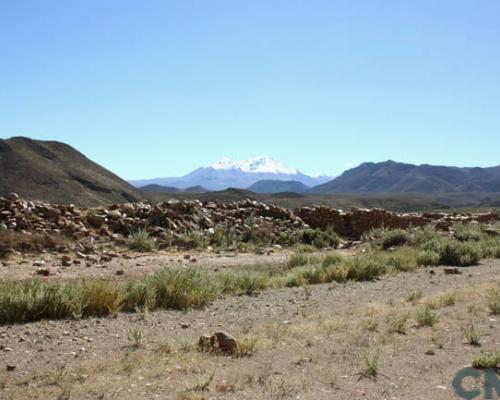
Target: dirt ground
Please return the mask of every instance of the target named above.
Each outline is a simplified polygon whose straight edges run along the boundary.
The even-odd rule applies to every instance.
[[[440,266],[384,277],[374,282],[335,283],[298,288],[265,291],[253,296],[229,296],[213,302],[205,309],[186,312],[158,311],[151,313],[120,314],[115,318],[39,322],[20,325],[0,326],[0,399],[310,399],[456,399],[452,385],[453,376],[461,369],[471,365],[472,358],[482,350],[500,350],[500,316],[492,315],[487,306],[486,296],[489,288],[500,288],[500,260],[484,260],[477,266],[461,269],[462,274],[446,275]],[[214,269],[263,262],[282,262],[287,256],[286,251],[263,256],[199,254],[195,263],[179,254],[163,254],[126,259],[115,258],[104,268],[71,266],[67,268],[52,266],[52,256],[47,256],[47,266],[63,270],[50,279],[82,276],[116,276],[116,269],[124,269],[125,277],[143,274],[162,266],[188,264]],[[251,355],[238,357],[201,352],[196,346],[200,335],[217,331],[228,332],[250,347]],[[8,266],[0,267],[0,279],[30,277],[35,269],[32,258],[23,265],[11,260]],[[439,317],[434,326],[418,326],[415,313],[429,303]],[[480,334],[481,347],[466,343],[466,332],[472,325]],[[395,332],[393,321],[404,320],[404,333]],[[482,382],[469,380],[465,387],[482,387]],[[375,374],[366,373],[370,365]]]
[[[112,257],[106,257],[106,253],[87,255],[88,259],[79,257],[73,253],[68,254],[72,263],[78,262],[68,267],[63,266],[62,261],[63,255],[57,255],[48,253],[36,256],[32,255],[14,256],[0,265],[0,279],[12,279],[17,280],[30,278],[36,276],[39,269],[48,270],[50,274],[47,278],[51,280],[58,279],[96,278],[113,279],[126,279],[140,277],[166,267],[183,266],[193,266],[215,271],[231,268],[262,264],[281,264],[289,257],[290,251],[268,249],[263,254],[223,252],[219,253],[213,252],[173,252],[161,251],[153,253],[111,252]],[[38,266],[38,261],[43,261],[43,266]]]

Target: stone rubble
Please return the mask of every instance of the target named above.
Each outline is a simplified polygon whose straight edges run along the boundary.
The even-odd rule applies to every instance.
[[[0,196],[0,231],[35,232],[59,233],[77,239],[86,238],[95,239],[106,237],[116,241],[123,240],[135,231],[143,230],[160,239],[169,237],[174,239],[193,232],[197,232],[205,236],[214,235],[218,228],[244,236],[257,229],[268,229],[277,237],[282,234],[289,234],[304,228],[326,228],[330,226],[341,236],[355,240],[360,238],[362,234],[374,228],[402,228],[419,227],[431,224],[440,229],[447,230],[456,222],[469,222],[492,223],[500,219],[498,214],[490,213],[467,214],[453,213],[399,213],[378,209],[360,209],[354,208],[349,211],[344,211],[324,206],[303,207],[292,210],[249,200],[228,203],[211,201],[169,201],[153,204],[143,202],[118,204],[90,209],[81,208],[73,205],[57,205],[21,199],[18,195],[12,194],[4,198]],[[77,257],[86,258],[83,250]]]

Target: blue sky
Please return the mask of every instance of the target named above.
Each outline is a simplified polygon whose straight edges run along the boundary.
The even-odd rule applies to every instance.
[[[500,165],[500,2],[496,0],[383,1],[287,0],[218,1],[172,0],[119,0],[45,1],[0,0],[0,137],[22,136],[65,141],[125,179],[180,175],[222,157],[244,158],[266,154],[307,173],[336,173],[365,161],[395,160],[409,162],[469,166]]]

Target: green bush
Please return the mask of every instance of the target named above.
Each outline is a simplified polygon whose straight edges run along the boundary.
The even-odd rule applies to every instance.
[[[466,242],[457,242],[449,241],[441,248],[440,257],[440,264],[446,265],[463,266],[468,266],[477,264],[480,259],[480,254],[479,250],[476,245]]]
[[[438,320],[438,315],[430,306],[426,305],[425,307],[418,310],[416,316],[417,323],[421,326],[433,326]]]
[[[500,366],[500,351],[490,352],[481,351],[479,354],[474,357],[472,361],[472,365],[474,368],[483,369],[495,368]]]
[[[368,281],[380,276],[387,272],[387,265],[374,257],[355,257],[353,258],[346,259],[344,264],[347,268],[346,273],[346,277],[348,280],[361,281]]]
[[[136,232],[132,233],[130,238],[131,240],[129,247],[132,250],[140,252],[151,252],[155,250],[155,245],[154,241],[146,230],[139,230]]]
[[[440,254],[431,250],[422,250],[417,252],[416,258],[418,266],[434,266],[439,265],[440,259]]]
[[[465,242],[442,238],[433,238],[433,239],[423,244],[421,247],[423,251],[428,253],[429,260],[435,262],[433,253],[438,254],[439,256],[439,260],[437,264],[443,265],[462,266],[468,266],[477,264],[481,257],[481,253],[480,248],[477,243]],[[436,265],[435,263],[429,265]]]
[[[311,230],[313,229],[302,230],[300,240],[303,244],[311,245],[319,249],[328,247],[335,248],[340,244],[340,239],[336,232],[334,231],[332,227],[329,227],[325,230],[317,229]]]
[[[482,227],[478,224],[457,224],[453,226],[454,232],[454,237],[458,240],[462,242],[478,242],[486,238],[486,234],[483,232]]]
[[[493,288],[488,291],[488,306],[492,314],[500,315],[500,289],[495,289]]]
[[[386,231],[382,234],[381,241],[381,245],[384,250],[386,250],[392,247],[405,245],[408,240],[408,235],[405,230],[399,229],[391,230]]]
[[[215,284],[206,273],[193,269],[174,268],[176,269],[165,269],[157,272],[148,278],[147,284],[151,285],[155,295],[155,306],[158,308],[183,310],[193,308],[199,308],[204,307],[207,303],[215,298],[219,293]]]

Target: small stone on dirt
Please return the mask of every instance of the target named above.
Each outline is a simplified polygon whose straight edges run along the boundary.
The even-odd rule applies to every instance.
[[[50,274],[50,270],[47,268],[39,268],[38,270],[37,268],[36,274],[38,275],[45,276],[49,276]]]
[[[444,267],[444,273],[447,274],[462,274],[462,270],[461,272],[457,267]]]

